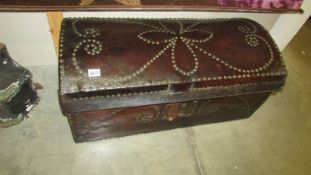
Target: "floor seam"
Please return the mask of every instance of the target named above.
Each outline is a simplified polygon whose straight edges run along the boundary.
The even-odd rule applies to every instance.
[[[199,175],[205,175],[202,165],[201,161],[200,160],[197,150],[197,147],[195,141],[193,132],[192,128],[186,128],[185,130],[187,137],[188,135],[188,137],[187,141],[188,140],[191,147],[192,153],[193,151],[195,161]]]

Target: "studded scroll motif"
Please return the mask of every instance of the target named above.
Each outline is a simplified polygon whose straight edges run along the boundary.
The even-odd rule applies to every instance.
[[[88,79],[98,83],[93,87],[87,87],[80,90],[83,91],[90,91],[111,88],[139,87],[148,86],[174,84],[180,83],[179,80],[163,80],[143,82],[137,81],[129,81],[141,75],[151,66],[156,62],[162,61],[160,60],[169,55],[172,69],[182,76],[191,77],[191,82],[196,82],[214,80],[236,79],[254,77],[265,77],[286,74],[286,69],[275,72],[263,71],[271,66],[275,59],[275,53],[277,57],[280,53],[274,45],[269,43],[268,40],[258,34],[257,26],[245,19],[243,24],[236,26],[235,30],[244,35],[244,44],[252,48],[261,47],[260,49],[268,49],[268,54],[265,63],[256,67],[248,68],[243,68],[235,64],[230,62],[230,58],[224,58],[224,56],[219,56],[208,48],[205,44],[214,42],[217,37],[211,28],[201,27],[210,21],[197,21],[187,25],[181,20],[176,19],[168,21],[172,24],[174,23],[178,25],[174,28],[162,21],[153,21],[153,23],[148,23],[143,21],[127,19],[112,19],[123,23],[131,23],[129,24],[144,26],[143,30],[138,32],[136,36],[139,41],[152,47],[159,48],[147,61],[132,71],[125,74],[100,77],[88,77],[86,72],[80,67],[82,62],[78,57],[77,53],[83,51],[90,56],[94,56],[102,54],[103,48],[103,44],[99,37],[103,38],[104,33],[98,28],[91,26],[80,28],[76,25],[83,20],[78,19],[71,22],[73,32],[77,35],[80,40],[75,45],[71,54],[71,61],[76,71]],[[200,63],[209,60],[213,60],[227,68],[234,70],[236,73],[228,75],[204,76],[202,77],[194,76],[200,69],[204,69]],[[188,52],[186,59],[193,60],[187,71],[179,66],[184,64],[177,59],[176,48],[180,46],[185,47],[185,53]],[[60,72],[62,76],[61,80],[64,75],[64,69],[62,64],[60,64]],[[72,89],[62,89],[62,93],[74,91]],[[60,57],[62,57],[62,46],[61,44]],[[160,37],[149,37],[153,34]],[[196,37],[201,35],[201,39]],[[60,39],[62,45],[63,38]],[[191,36],[196,36],[195,38],[191,38]],[[273,52],[275,47],[276,53]],[[60,63],[64,60],[60,59]],[[193,32],[193,35],[188,34]],[[166,37],[161,37],[162,34]],[[62,85],[65,82],[61,81]]]
[[[248,45],[252,47],[257,47],[261,40],[265,45],[269,51],[269,61],[258,67],[253,69],[243,69],[231,64],[224,59],[219,57],[208,51],[202,48],[197,44],[203,44],[207,42],[213,38],[214,34],[210,31],[197,29],[195,27],[203,22],[199,22],[195,23],[187,28],[184,28],[184,25],[179,21],[177,21],[180,27],[178,32],[173,31],[159,21],[160,27],[148,25],[151,29],[138,34],[138,38],[145,42],[149,44],[156,45],[163,43],[168,43],[167,47],[165,47],[164,50],[168,47],[171,48],[171,55],[173,68],[178,72],[185,76],[189,76],[193,74],[198,70],[199,66],[199,60],[194,48],[200,51],[214,60],[233,70],[244,73],[256,73],[268,68],[274,60],[274,56],[273,51],[271,46],[266,39],[256,34],[257,30],[255,25],[245,20],[245,25],[238,26],[239,31],[246,34],[245,36],[245,40]],[[186,46],[191,53],[194,60],[195,66],[191,71],[187,72],[178,67],[176,63],[175,56],[175,51],[176,43],[179,38]],[[149,33],[159,33],[159,34],[163,33],[172,35],[172,37],[161,41],[157,41],[146,38],[144,35]],[[193,39],[183,36],[184,33],[188,33],[191,32],[202,33],[207,34],[207,38],[197,39]]]
[[[161,111],[159,107],[160,106],[150,106],[150,110],[148,110],[144,112],[138,113],[135,115],[136,121],[137,123],[144,124],[153,122],[159,119],[160,119],[160,115]]]
[[[269,67],[272,63],[274,59],[274,56],[272,48],[266,39],[256,34],[257,30],[255,25],[245,20],[245,25],[238,26],[238,30],[243,33],[245,33],[245,42],[251,47],[257,47],[261,41],[263,42],[269,51],[270,56],[268,62],[264,63],[263,65],[253,69],[243,69],[236,66],[206,50],[199,46],[199,44],[204,44],[213,38],[215,34],[210,31],[196,28],[201,22],[195,23],[186,28],[183,23],[179,21],[176,21],[180,27],[175,31],[171,29],[158,20],[158,26],[147,24],[142,24],[150,28],[145,31],[139,33],[137,36],[141,41],[151,45],[156,45],[165,44],[165,46],[153,57],[134,72],[124,76],[115,77],[111,79],[99,80],[94,78],[93,80],[104,83],[115,82],[124,82],[136,77],[142,73],[162,55],[169,50],[171,57],[171,61],[173,69],[182,75],[189,76],[195,73],[199,68],[199,59],[196,52],[199,51],[216,61],[233,70],[244,73],[254,73],[259,72]],[[76,56],[76,52],[83,46],[83,49],[90,55],[97,55],[102,51],[103,47],[101,42],[95,39],[100,33],[99,29],[95,28],[86,28],[81,32],[77,30],[76,25],[77,21],[73,21],[73,29],[78,36],[84,38],[83,40],[76,45],[72,55],[73,63],[76,69],[81,73]],[[182,41],[192,56],[193,62],[193,68],[189,71],[184,70],[177,65],[175,49],[178,40]],[[170,36],[168,38],[161,40],[150,39],[146,35],[152,33],[156,33]],[[205,37],[200,39],[194,39],[184,36],[185,33],[197,33],[201,35],[205,35]]]
[[[266,39],[256,34],[257,30],[256,26],[253,24],[247,21],[245,21],[246,25],[242,25],[238,27],[239,31],[246,34],[245,36],[245,40],[248,45],[252,47],[257,47],[259,44],[259,40],[261,40],[265,45],[269,51],[269,61],[263,64],[263,65],[256,68],[250,69],[243,69],[228,62],[224,59],[217,56],[210,52],[193,43],[189,44],[192,46],[203,53],[204,54],[208,56],[214,60],[222,64],[228,68],[229,68],[242,73],[257,73],[263,71],[263,70],[268,68],[272,63],[274,59],[274,54],[271,46]]]
[[[87,73],[84,73],[81,69],[78,62],[77,53],[82,46],[83,48],[83,49],[88,55],[93,56],[100,54],[103,48],[102,42],[99,41],[95,39],[96,37],[100,35],[100,33],[99,29],[95,28],[88,28],[84,29],[82,33],[76,28],[76,23],[79,21],[74,21],[72,24],[73,30],[75,33],[77,35],[82,38],[83,38],[82,41],[78,42],[73,51],[72,56],[72,61],[75,68],[80,74],[84,74],[87,75]]]

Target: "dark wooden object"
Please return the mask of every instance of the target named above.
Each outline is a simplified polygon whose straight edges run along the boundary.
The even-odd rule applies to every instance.
[[[243,19],[184,20],[170,19],[155,20],[119,19],[103,19],[97,18],[79,19],[67,19],[63,21],[60,42],[59,74],[60,78],[60,103],[64,114],[68,117],[74,137],[76,142],[80,142],[125,135],[173,128],[198,124],[224,121],[249,117],[264,101],[270,93],[279,89],[283,86],[286,75],[286,70],[279,51],[269,34],[263,27],[251,20]]]
[[[162,11],[171,10],[179,10],[186,11],[184,10],[213,11],[224,11],[269,12],[281,13],[288,12],[301,12],[300,7],[303,1],[304,0],[264,0],[260,1],[238,0],[26,0],[4,0],[0,2],[0,10],[3,11],[59,11],[66,10],[64,11],[97,10],[158,10]]]
[[[10,57],[5,45],[0,43],[0,127],[8,127],[20,123],[35,105],[37,105],[39,98],[33,86],[31,78],[32,77],[31,72],[26,69],[18,64]]]

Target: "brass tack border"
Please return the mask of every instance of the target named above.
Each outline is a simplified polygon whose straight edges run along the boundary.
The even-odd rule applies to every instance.
[[[64,79],[65,77],[63,52],[64,34],[65,31],[63,27],[60,36],[59,62],[60,87],[60,91],[61,95],[67,94],[75,92],[90,92],[100,90],[104,90],[114,88],[112,89],[117,89],[137,87],[145,87],[159,85],[175,84],[182,83],[187,83],[180,81],[156,81],[148,83],[141,82],[128,84],[125,87],[120,84],[102,86],[90,87],[87,89],[77,89],[79,88],[65,89],[64,86]],[[205,77],[195,78],[191,80],[191,82],[210,81],[214,80],[239,79],[255,77],[265,77],[280,76],[284,76],[287,74],[280,50],[278,48],[274,40],[272,39],[273,44],[274,48],[280,57],[281,63],[284,69],[278,72],[270,72],[262,73],[258,72],[256,73],[246,73],[242,72],[241,74],[229,75],[220,76],[214,77]],[[68,18],[71,19],[94,19],[117,20],[139,19],[143,20],[158,20],[162,18]],[[220,21],[233,20],[238,19],[242,19],[248,21],[248,19],[240,18],[213,18],[208,21],[214,21],[212,20]],[[163,18],[163,20],[205,20],[198,18]],[[96,37],[97,33],[96,29],[91,31],[93,35],[90,37]],[[62,26],[66,25],[66,19],[62,22]],[[85,37],[84,35],[80,33],[81,37]],[[251,46],[257,43],[250,43]],[[94,78],[90,80],[98,80]],[[263,27],[263,30],[267,31]],[[148,24],[143,24],[149,26]],[[155,91],[158,92],[160,91]]]
[[[103,98],[107,99],[111,99],[127,97],[134,96],[145,95],[156,94],[166,92],[168,92],[168,90],[161,90],[159,91],[138,92],[134,93],[121,94],[107,95],[87,97],[78,98],[72,97],[74,98],[69,98],[75,101],[83,100],[96,99],[103,99]],[[190,89],[190,93],[200,91],[207,92],[212,89],[219,88],[234,88],[238,87],[241,88],[250,86],[261,85],[277,84],[279,82],[273,81],[267,81],[269,82],[252,83],[240,84],[228,85],[222,86],[224,85],[215,86],[211,86],[196,88],[192,88]]]

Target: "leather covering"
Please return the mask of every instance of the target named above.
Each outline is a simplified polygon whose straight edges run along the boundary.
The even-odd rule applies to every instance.
[[[38,103],[39,99],[37,94],[33,87],[31,79],[31,72],[18,64],[10,57],[5,45],[0,43],[0,127],[8,127],[17,123],[21,122],[34,106]]]
[[[0,2],[0,10],[7,11],[31,11],[54,10],[184,10],[199,10],[222,11],[244,11],[267,12],[275,12],[298,11],[303,1],[304,0],[61,0],[14,0],[4,0]]]
[[[250,117],[255,110],[263,103],[270,94],[271,93],[259,93],[255,94],[219,98],[179,103],[162,104],[127,108],[118,108],[84,112],[78,113],[71,113],[68,117],[69,122],[75,142],[80,142],[91,141],[108,138],[125,136],[135,134],[152,132],[196,125],[202,124],[222,122],[240,119],[244,119]]]
[[[9,99],[13,97],[19,90],[24,83],[25,82],[31,77],[31,72],[17,64],[13,59],[11,59],[5,46],[5,45],[0,43],[0,104],[9,101]]]
[[[286,75],[286,70],[280,52],[267,31],[261,26],[255,22],[247,19],[216,19],[206,20],[184,19],[122,19],[76,18],[63,20],[60,47],[59,70],[61,103],[65,112],[77,112],[111,108],[147,105],[187,101],[275,91],[283,86]]]

